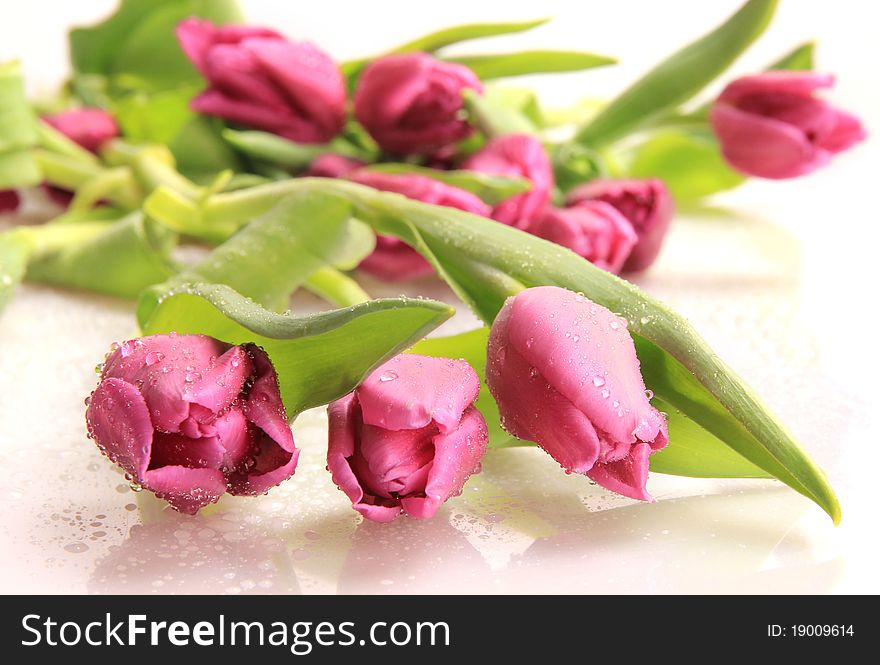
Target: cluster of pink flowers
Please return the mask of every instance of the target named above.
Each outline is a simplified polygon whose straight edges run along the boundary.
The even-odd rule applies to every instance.
[[[99,385],[89,398],[86,416],[89,434],[103,453],[124,470],[135,488],[150,490],[180,512],[194,514],[227,492],[236,495],[260,495],[293,475],[299,456],[287,418],[275,372],[267,354],[254,345],[229,345],[205,336],[169,334],[130,340],[112,350],[104,364]],[[568,472],[583,474],[610,490],[639,500],[652,500],[646,489],[649,455],[667,444],[666,419],[650,404],[626,321],[578,294],[555,286],[528,289],[507,301],[491,330],[487,352],[486,382],[499,407],[503,425],[511,435],[536,442]],[[402,353],[376,369],[354,391],[329,405],[328,471],[355,509],[368,519],[387,523],[402,513],[418,518],[431,518],[446,500],[460,493],[469,476],[478,472],[488,443],[487,423],[474,405],[481,383],[475,370],[463,360]]]

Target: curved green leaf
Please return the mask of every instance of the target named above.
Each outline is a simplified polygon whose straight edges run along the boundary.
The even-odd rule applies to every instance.
[[[336,154],[354,158],[361,158],[366,155],[344,140],[335,140],[327,144],[304,144],[295,142],[270,133],[251,130],[243,131],[226,129],[222,131],[223,138],[234,148],[247,156],[290,169],[301,169],[307,166],[317,157],[324,154]]]
[[[32,260],[27,269],[26,280],[88,290],[120,297],[134,298],[146,287],[169,278],[177,269],[170,259],[170,252],[177,239],[175,234],[136,211],[117,221],[109,224],[103,221],[84,223],[52,224],[41,227],[42,232],[56,234],[65,229],[69,234],[82,230],[82,236],[75,241],[57,242],[58,247],[53,251],[47,251]]]
[[[473,193],[486,203],[493,206],[510,197],[529,190],[532,182],[524,178],[502,176],[467,170],[446,170],[436,169],[398,162],[389,162],[370,165],[365,170],[393,174],[413,174],[431,178]]]
[[[671,56],[638,80],[594,117],[577,135],[576,141],[596,147],[617,139],[652,117],[688,100],[719,75],[764,31],[775,11],[777,0],[749,0],[727,21],[715,30]]]
[[[161,333],[206,334],[231,344],[253,342],[265,349],[275,366],[284,403],[290,418],[308,408],[325,404],[351,391],[377,366],[406,349],[452,315],[452,307],[435,301],[407,298],[375,300],[348,308],[302,317],[268,312],[226,285],[179,285],[164,296],[141,327],[144,335]]]
[[[635,148],[628,172],[632,177],[641,178],[659,177],[663,179],[678,203],[687,203],[742,184],[747,178],[730,167],[723,158],[713,135],[706,131],[692,131],[669,129],[652,134],[646,141]]]
[[[288,306],[290,294],[315,272],[329,265],[356,264],[373,250],[375,236],[363,223],[351,218],[352,207],[347,198],[335,194],[317,191],[296,193],[282,199],[271,209],[258,217],[230,239],[214,249],[204,260],[148,290],[140,298],[138,317],[142,323],[150,317],[164,295],[183,283],[225,284],[243,295],[272,310],[284,310]]]
[[[174,34],[174,28],[178,22],[189,16],[197,16],[219,23],[242,22],[242,17],[234,0],[122,0],[116,12],[106,20],[93,26],[72,29],[69,36],[70,55],[75,74],[104,75],[121,88],[140,88],[163,89],[182,82],[201,80],[199,74],[180,49]]]
[[[425,35],[400,45],[387,52],[389,54],[396,54],[420,51],[425,52],[434,52],[448,46],[465,41],[482,38],[516,33],[526,31],[547,23],[548,17],[534,20],[521,22],[465,24],[442,29]],[[370,57],[345,62],[340,65],[344,75],[351,81],[357,77],[361,70],[375,57]]]
[[[282,192],[314,189],[339,193],[350,198],[358,217],[372,224],[377,232],[397,236],[421,252],[464,301],[488,324],[492,321],[507,297],[525,286],[554,285],[585,293],[589,298],[628,319],[646,383],[662,401],[681,412],[747,460],[817,503],[837,522],[840,518],[840,505],[824,474],[746,385],[714,352],[684,319],[634,285],[600,269],[565,248],[491,220],[451,208],[433,206],[340,180],[299,179],[215,196],[200,205],[177,198],[173,204],[177,214],[201,224],[220,223],[229,215],[240,216],[243,209],[265,209]],[[162,200],[169,192],[162,189],[152,196]]]
[[[40,170],[31,157],[29,150],[38,140],[36,118],[26,99],[20,68],[18,62],[0,63],[0,189],[4,189],[31,186],[40,182],[41,176]]]
[[[462,64],[468,67],[483,80],[532,74],[570,72],[579,71],[614,64],[618,61],[610,57],[584,52],[544,50],[535,50],[511,53],[450,56],[444,58],[445,60]]]

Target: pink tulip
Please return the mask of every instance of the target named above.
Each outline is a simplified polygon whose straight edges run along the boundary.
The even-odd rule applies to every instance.
[[[558,287],[547,286],[528,289],[507,300],[491,328],[487,352],[486,382],[498,405],[504,428],[515,437],[536,442],[569,472],[583,474],[612,491],[635,499],[652,500],[646,489],[649,455],[668,444],[666,419],[649,403],[632,339],[625,320],[578,294]]]
[[[365,165],[362,161],[340,155],[330,153],[321,155],[314,159],[309,166],[306,175],[313,177],[340,178],[344,178],[356,170]]]
[[[182,513],[194,514],[204,506],[214,502],[227,490],[234,495],[262,494],[294,474],[299,452],[296,448],[281,399],[275,371],[266,353],[254,345],[232,346],[202,335],[178,336],[172,333],[127,341],[110,353],[102,369],[100,384],[89,399],[86,417],[89,433],[103,453],[125,470],[133,483],[151,491]]]
[[[671,195],[664,183],[658,179],[634,180],[612,180],[598,179],[577,187],[571,191],[567,198],[568,205],[573,205],[583,201],[603,201],[612,205],[629,220],[637,236],[637,241],[622,268],[623,272],[632,272],[646,269],[653,263],[660,251],[674,213],[674,203]]]
[[[270,29],[242,26],[217,27],[207,21],[191,18],[181,22],[175,30],[182,49],[208,82],[209,88],[193,100],[191,106],[195,111],[276,134],[294,141],[306,143],[324,143],[333,138],[342,128],[345,122],[346,84],[338,66],[324,53],[310,43],[289,41]]]
[[[350,177],[352,181],[384,191],[394,192],[415,200],[436,205],[455,208],[488,217],[491,211],[489,207],[474,194],[422,175],[408,174],[392,174],[360,170],[353,173]],[[400,281],[433,273],[433,268],[420,254],[397,238],[386,236],[378,236],[375,251],[358,266],[386,281]]]
[[[402,354],[376,369],[352,394],[330,404],[328,463],[334,482],[350,499],[355,509],[368,519],[379,522],[390,522],[402,512],[417,518],[431,518],[447,499],[458,494],[470,475],[477,472],[489,438],[482,414],[472,405],[479,391],[479,378],[471,366],[461,360]]]
[[[528,179],[531,183],[531,189],[502,201],[492,212],[493,219],[514,227],[526,230],[539,218],[545,206],[549,204],[551,192],[554,186],[554,177],[549,158],[541,142],[533,136],[525,134],[510,134],[493,139],[488,145],[470,157],[462,164],[462,168],[490,174]]]
[[[113,116],[102,109],[96,108],[81,108],[61,112],[53,115],[42,116],[42,120],[88,151],[97,153],[103,144],[119,135],[119,128]]]
[[[16,190],[0,190],[0,214],[13,213],[17,211],[20,205],[20,198]]]
[[[534,234],[570,249],[598,267],[615,274],[619,273],[637,240],[637,236],[630,222],[617,210],[609,204],[602,201],[585,201],[574,206],[562,209],[548,207],[531,230]]]
[[[398,154],[431,153],[469,136],[474,129],[461,115],[463,107],[462,91],[468,88],[482,93],[482,84],[474,73],[463,65],[440,61],[425,53],[411,53],[378,58],[364,69],[357,86],[354,102],[355,116],[384,151]]]
[[[829,162],[831,157],[865,138],[866,134],[860,122],[855,116],[834,107],[813,95],[818,89],[832,87],[834,76],[805,71],[773,71],[738,79],[727,86],[716,101],[711,110],[711,121],[725,159],[736,169],[748,175],[773,179],[791,178],[807,174]]]

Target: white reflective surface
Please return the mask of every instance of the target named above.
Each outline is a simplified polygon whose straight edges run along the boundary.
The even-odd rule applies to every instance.
[[[0,318],[0,582],[0,592],[188,593],[661,592],[880,592],[876,562],[880,517],[874,501],[877,438],[875,268],[877,261],[876,150],[869,143],[813,177],[789,183],[753,183],[718,200],[734,213],[706,211],[684,214],[677,220],[660,261],[638,283],[689,317],[723,358],[747,379],[827,471],[843,502],[844,522],[836,530],[820,510],[790,489],[771,481],[712,481],[653,475],[648,486],[658,503],[642,504],[612,496],[581,477],[567,476],[539,449],[490,451],[482,472],[430,522],[401,519],[387,526],[362,522],[325,472],[326,419],[321,409],[305,413],[293,425],[302,454],[295,478],[261,498],[226,498],[194,518],[176,515],[145,493],[132,493],[121,475],[85,437],[83,398],[95,387],[93,369],[111,343],[135,334],[132,303],[26,285]],[[776,31],[751,61],[765,62],[802,38],[819,34],[842,81],[836,99],[864,115],[870,129],[878,127],[870,44],[855,44],[868,19],[821,23],[820,2],[787,4]],[[592,31],[591,50],[621,53],[642,70],[652,57],[709,25],[725,11],[694,2],[693,26],[670,26],[671,33],[644,39],[655,3],[637,3],[645,20],[626,28],[635,39],[615,49],[599,31]],[[4,29],[3,52],[17,48],[44,83],[59,78],[63,62],[50,48],[51,63],[20,37]],[[344,57],[372,49],[321,23],[327,5],[302,25],[306,34],[325,35]],[[441,284],[428,280],[402,288],[365,283],[373,295],[419,294],[448,297]],[[469,8],[453,4],[419,19],[436,26],[474,18]],[[571,42],[572,21],[562,21],[556,41],[549,32],[507,47]],[[245,2],[258,20],[296,11],[274,3]],[[610,25],[633,8],[624,2],[603,5],[603,21]],[[111,2],[81,2],[64,11],[98,16]],[[45,35],[60,35],[68,16],[45,19]],[[474,324],[466,311],[443,329],[451,333]],[[597,74],[599,88],[619,89],[607,73]],[[277,24],[295,36],[296,17],[286,16]],[[416,30],[396,25],[382,43]],[[566,14],[566,3],[556,3],[546,13]],[[314,300],[297,300],[299,310],[314,308]]]

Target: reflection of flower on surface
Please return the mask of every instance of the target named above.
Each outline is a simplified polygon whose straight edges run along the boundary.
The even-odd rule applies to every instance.
[[[126,540],[98,562],[90,577],[87,588],[89,593],[114,593],[137,594],[160,593],[299,594],[299,585],[291,563],[285,542],[249,525],[236,515],[229,513],[207,517],[203,516],[194,520],[164,511],[156,523],[133,525]]]

